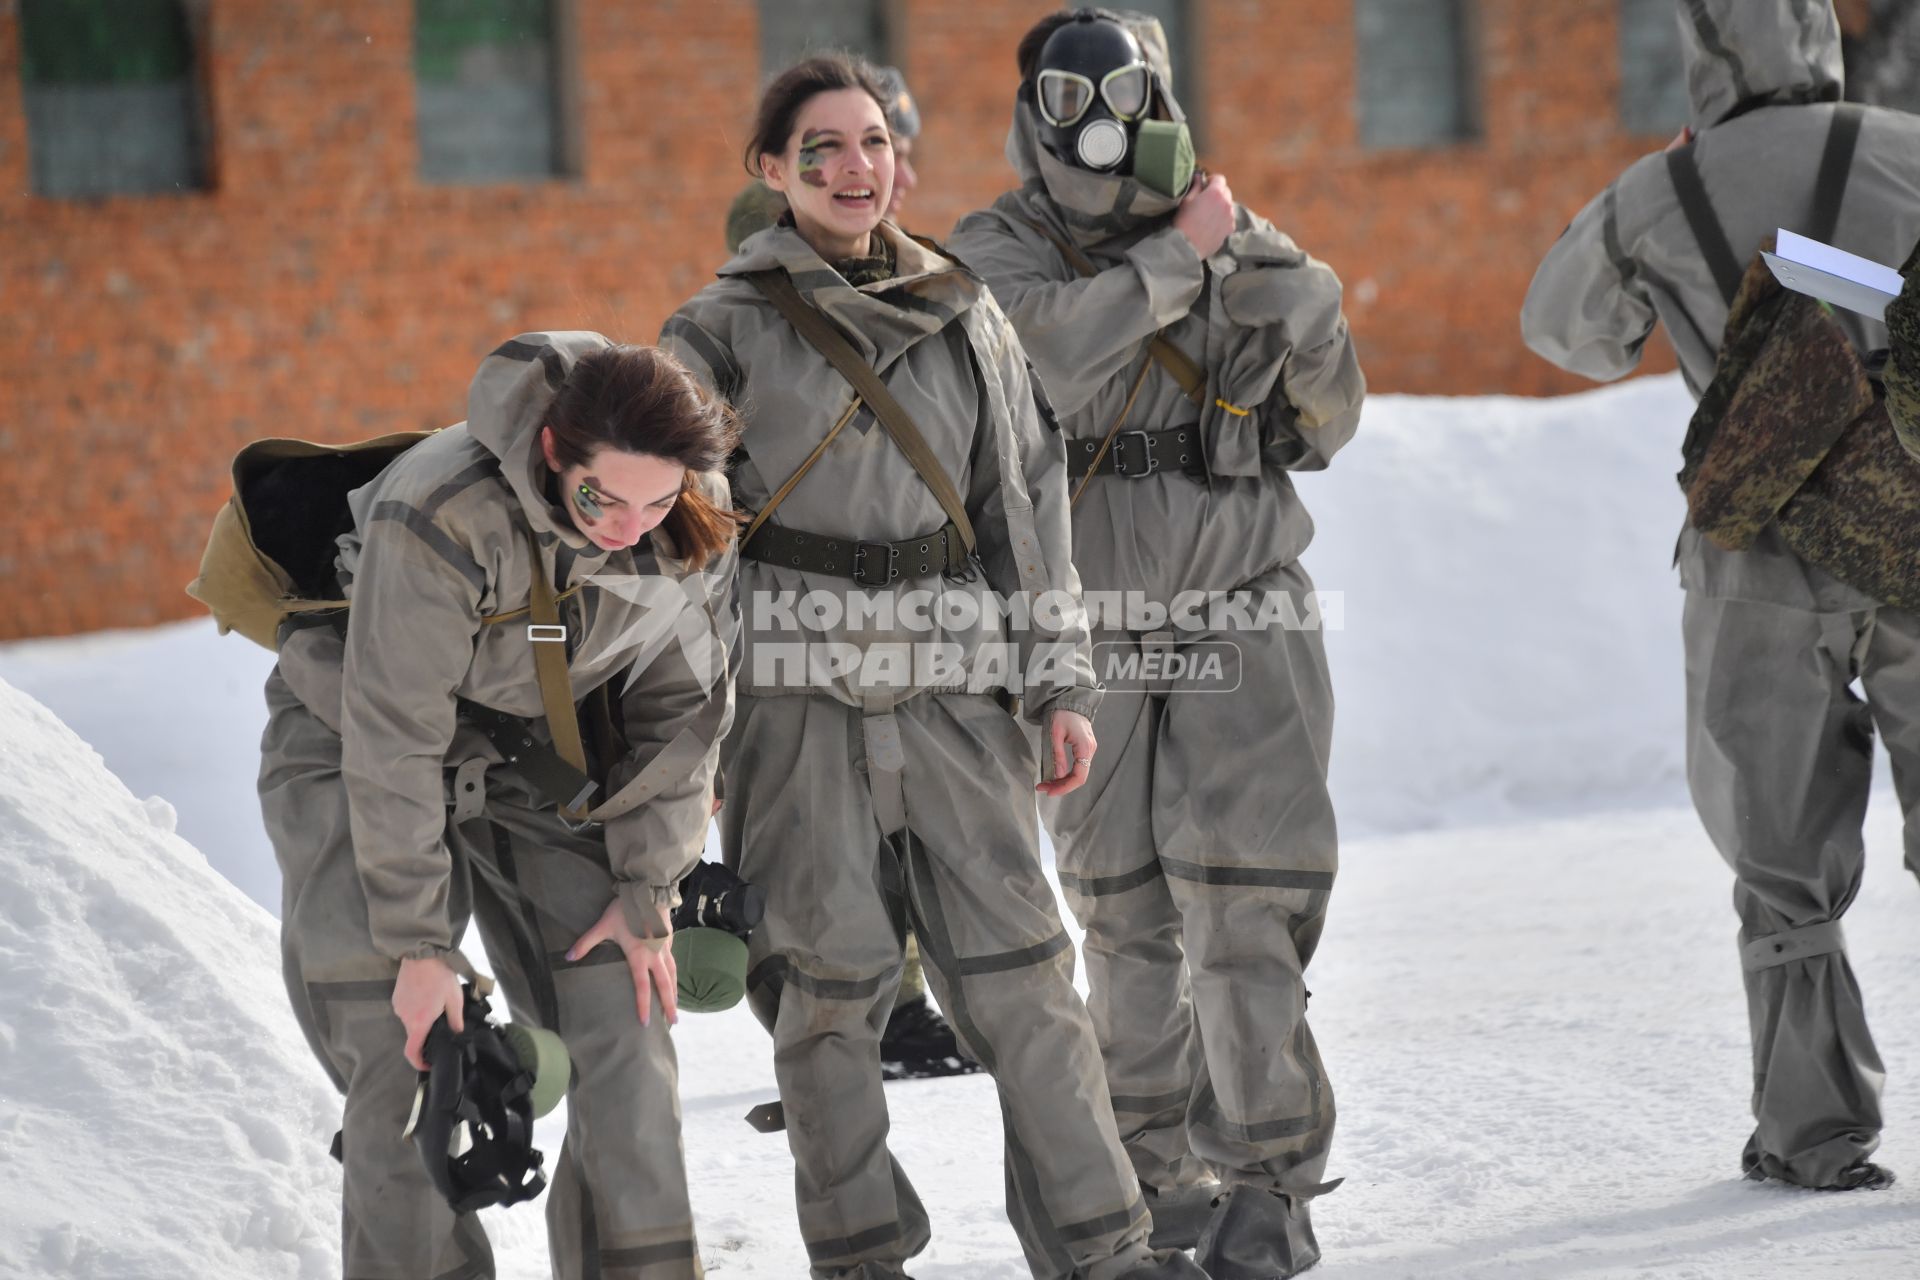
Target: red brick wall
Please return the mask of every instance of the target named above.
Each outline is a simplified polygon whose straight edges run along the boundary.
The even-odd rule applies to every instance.
[[[150,623],[195,612],[180,588],[191,576],[234,449],[261,434],[343,439],[458,420],[475,360],[503,337],[532,328],[585,327],[644,342],[720,260],[722,212],[742,181],[738,155],[758,78],[756,6],[748,0],[576,0],[583,172],[577,180],[466,189],[424,185],[415,176],[409,5],[393,0],[207,0],[205,67],[215,143],[212,191],[174,197],[55,202],[30,195],[15,5],[0,6],[0,478],[0,639]],[[1480,0],[1484,139],[1446,152],[1376,154],[1358,147],[1352,104],[1352,33],[1348,0],[1193,0],[1202,67],[1206,157],[1237,192],[1341,272],[1373,387],[1387,391],[1552,393],[1577,386],[1529,355],[1517,340],[1516,312],[1536,259],[1576,209],[1631,159],[1659,143],[1618,134],[1612,0]],[[911,226],[937,233],[1008,185],[1003,156],[1017,35],[1051,5],[1038,0],[895,0],[902,62],[927,118]]]

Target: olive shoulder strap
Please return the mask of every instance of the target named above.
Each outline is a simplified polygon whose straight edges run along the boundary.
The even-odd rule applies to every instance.
[[[795,330],[822,354],[846,378],[933,493],[949,520],[957,529],[969,555],[976,553],[976,535],[956,487],[912,420],[875,371],[823,314],[804,300],[782,269],[748,273],[746,278],[777,308]]]

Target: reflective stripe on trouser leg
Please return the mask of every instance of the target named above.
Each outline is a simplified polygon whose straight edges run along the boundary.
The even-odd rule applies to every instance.
[[[727,858],[768,893],[767,916],[750,941],[749,1002],[774,1037],[774,1062],[793,1159],[800,1231],[817,1277],[867,1262],[896,1267],[925,1247],[929,1236],[925,1211],[887,1146],[888,1116],[881,1085],[879,1037],[901,971],[904,906],[897,865],[884,846],[868,781],[866,723],[860,711],[824,697],[742,697],[723,755],[728,798],[720,817]]]
[[[655,994],[651,1026],[640,1026],[631,971],[618,947],[605,943],[573,963],[564,957],[572,942],[598,919],[616,893],[601,832],[568,832],[546,801],[510,771],[496,768],[489,775],[484,819],[461,826],[455,835],[474,869],[475,913],[514,1019],[538,1022],[562,1035],[573,1063],[565,1140],[550,1156],[546,1213],[555,1280],[688,1280],[701,1274],[684,1168],[674,1046]]]
[[[996,1078],[1005,1126],[1009,1212],[1035,1276],[1080,1276],[1101,1280],[1145,1260],[1146,1210],[1114,1124],[1091,1022],[1072,984],[1073,952],[1039,861],[1030,794],[1038,770],[1022,729],[990,697],[927,694],[897,710],[908,763],[905,782],[910,835],[904,842],[910,900],[930,983],[963,1045]]]
[[[1849,689],[1864,616],[1815,614],[1793,609],[1689,594],[1685,606],[1689,786],[1704,827],[1733,872],[1742,952],[1764,940],[1839,921],[1856,894],[1865,862],[1861,832],[1871,775],[1872,728],[1869,710]],[[1879,1098],[1884,1072],[1867,1027],[1859,989],[1844,952],[1833,949],[1751,969],[1743,965],[1753,1046],[1755,1130],[1744,1160],[1749,1169],[1812,1186],[1827,1185],[1847,1165],[1876,1149],[1881,1122]]]
[[[339,772],[340,739],[297,701],[277,672],[267,682],[269,722],[265,733],[260,787],[263,815],[283,875],[282,948],[284,970],[295,1017],[328,1074],[345,1095],[342,1131],[342,1253],[344,1274],[367,1280],[487,1280],[495,1274],[491,1252],[475,1216],[456,1217],[428,1180],[417,1151],[401,1137],[418,1076],[403,1058],[404,1032],[390,1006],[398,965],[375,952],[350,837],[346,793]]]

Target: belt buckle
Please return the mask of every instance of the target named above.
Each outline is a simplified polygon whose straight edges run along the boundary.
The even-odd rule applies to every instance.
[[[856,542],[853,560],[852,579],[858,585],[871,588],[883,588],[889,586],[899,576],[892,563],[899,552],[891,544],[872,542]],[[884,576],[876,581],[866,576],[865,565],[870,552],[884,557],[886,564]]]
[[[1158,468],[1153,437],[1147,430],[1129,430],[1120,432],[1116,437],[1112,453],[1114,475],[1131,479],[1144,478],[1153,474]],[[1137,471],[1129,470],[1124,463],[1125,443],[1129,437],[1137,437],[1140,441],[1145,463],[1144,468]]]

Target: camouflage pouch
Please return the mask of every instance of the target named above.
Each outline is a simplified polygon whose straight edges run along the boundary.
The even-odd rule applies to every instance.
[[[1879,401],[1848,425],[1825,459],[1782,509],[1776,524],[1785,543],[1804,558],[1883,603],[1905,609],[1920,609],[1920,466],[1896,434],[1884,401]]]
[[[1683,446],[1684,466],[1678,477],[1687,497],[1691,523],[1715,544],[1730,550],[1744,549],[1777,517],[1820,467],[1850,425],[1876,404],[1873,385],[1844,331],[1820,302],[1784,289],[1756,253],[1731,306],[1714,379],[1701,398]]]
[[[1884,375],[1887,412],[1896,435],[1909,454],[1920,459],[1920,245],[1916,247],[1900,271],[1906,281],[1901,294],[1888,306],[1885,318],[1890,337],[1890,352]]]

